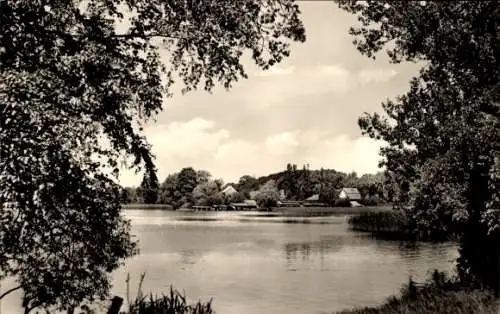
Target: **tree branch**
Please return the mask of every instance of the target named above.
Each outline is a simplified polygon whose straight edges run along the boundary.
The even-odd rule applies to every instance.
[[[6,291],[2,294],[0,296],[0,300],[4,297],[13,292],[22,288],[21,284],[20,286],[15,287],[10,289]]]

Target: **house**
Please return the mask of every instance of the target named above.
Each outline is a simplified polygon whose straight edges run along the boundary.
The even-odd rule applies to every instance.
[[[360,193],[358,189],[356,188],[342,188],[339,193],[338,198],[342,200],[357,201],[361,200],[362,198]]]
[[[228,206],[234,210],[240,210],[253,209],[258,208],[257,202],[254,200],[246,200],[242,203],[232,203]]]
[[[319,200],[319,194],[315,194],[305,200],[307,202],[318,202]]]
[[[303,204],[304,206],[315,207],[324,207],[328,205],[324,203],[320,203],[320,201],[319,194],[315,194],[310,197],[306,199],[305,200]]]
[[[227,196],[230,196],[234,194],[238,193],[238,192],[233,186],[229,185],[227,187],[222,190],[222,193]]]

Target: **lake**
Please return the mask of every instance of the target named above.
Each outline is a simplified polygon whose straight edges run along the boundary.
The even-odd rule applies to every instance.
[[[266,217],[247,212],[189,213],[155,210],[124,210],[123,214],[132,221],[133,231],[140,243],[141,254],[127,261],[125,265],[113,274],[114,284],[112,295],[126,296],[126,275],[130,272],[131,280],[130,284],[131,298],[136,295],[139,275],[146,272],[142,291],[155,294],[168,293],[170,285],[184,292],[191,299],[214,300],[214,307],[218,314],[282,313],[293,314],[331,312],[357,306],[379,305],[387,297],[397,293],[411,275],[417,281],[425,280],[429,269],[452,271],[457,254],[455,245],[451,243],[439,244],[421,244],[412,247],[395,242],[376,240],[364,234],[349,231],[345,215],[313,218],[281,217]],[[20,293],[14,293],[3,300],[1,305],[2,313],[20,313]],[[8,289],[8,285],[3,285],[2,291]]]
[[[365,234],[349,231],[345,216],[299,219],[272,217],[257,217],[250,213],[184,213],[150,210],[125,210],[124,215],[132,221],[133,231],[140,242],[141,254],[127,262],[125,266],[115,273],[113,294],[125,297],[126,289],[125,281],[127,272],[131,277],[131,296],[136,295],[139,273],[146,272],[143,288],[144,292],[167,293],[171,284],[185,293],[189,298],[207,300],[213,297],[215,310],[220,314],[233,313],[247,314],[252,313],[312,313],[331,312],[347,308],[380,304],[386,297],[398,293],[400,288],[411,276],[418,281],[425,280],[429,269],[452,271],[457,254],[455,245],[451,243],[410,246],[388,241],[375,240]]]

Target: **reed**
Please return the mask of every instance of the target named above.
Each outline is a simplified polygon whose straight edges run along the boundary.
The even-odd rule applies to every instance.
[[[352,230],[376,233],[409,233],[410,220],[404,213],[393,211],[386,211],[382,212],[365,212],[349,217],[348,223]]]
[[[408,215],[403,212],[391,210],[392,211],[366,212],[351,216],[348,220],[348,225],[352,231],[367,232],[376,237],[388,240],[411,241],[426,241],[431,242],[456,241],[459,239],[459,235],[452,232],[430,232],[430,230],[417,232],[416,225]]]
[[[208,314],[215,313],[212,307],[212,300],[205,302],[199,301],[190,305],[185,295],[176,290],[171,285],[169,294],[157,296],[151,294],[148,296],[135,299],[129,306],[128,314]]]
[[[207,302],[197,301],[196,303],[190,304],[185,295],[177,290],[170,286],[170,290],[168,294],[154,295],[143,296],[142,286],[146,273],[140,275],[138,287],[137,296],[131,303],[129,293],[130,289],[129,285],[130,281],[130,277],[128,274],[126,279],[127,289],[127,296],[128,310],[120,312],[120,314],[211,314],[215,313],[212,306],[212,299]]]

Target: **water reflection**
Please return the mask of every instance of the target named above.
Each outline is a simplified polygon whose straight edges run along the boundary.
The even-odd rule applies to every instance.
[[[305,242],[299,243],[297,242],[285,243],[283,247],[283,251],[285,254],[286,263],[288,268],[295,270],[297,260],[302,260],[300,261],[306,262],[311,260],[311,256],[318,255],[321,261],[324,261],[325,255],[339,251],[342,247],[344,245],[342,236],[321,236],[319,240],[315,241]],[[323,264],[321,264],[321,270],[324,270]]]
[[[144,290],[159,293],[173,284],[193,299],[214,297],[217,313],[305,313],[330,312],[356,306],[375,305],[398,291],[411,274],[416,280],[424,280],[428,270],[434,268],[449,270],[456,253],[454,244],[440,245],[408,245],[396,242],[379,241],[360,233],[354,233],[348,230],[344,217],[324,217],[316,219],[246,216],[240,213],[184,214],[135,211],[131,216],[133,228],[140,241],[141,255],[129,261],[123,269],[116,273],[114,293],[124,295],[123,278],[127,272],[138,274],[147,268],[148,278],[144,284]]]

